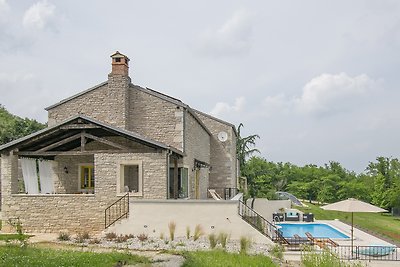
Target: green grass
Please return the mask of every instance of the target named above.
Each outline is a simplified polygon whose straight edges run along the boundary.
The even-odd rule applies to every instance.
[[[372,213],[364,213],[358,212],[354,214],[354,226],[365,231],[366,230],[372,233],[386,238],[400,245],[400,219],[392,216],[390,214]],[[306,204],[310,207],[306,208],[297,208],[305,212],[309,212],[313,213],[315,218],[319,220],[329,220],[338,219],[351,225],[351,213],[342,212],[336,211],[328,211],[322,210],[319,206],[307,203]]]
[[[238,266],[255,267],[268,267],[277,266],[269,257],[261,255],[250,255],[229,253],[221,250],[215,250],[211,251],[204,251],[188,252],[184,252],[183,255],[186,259],[182,267],[207,267],[211,266],[216,267],[234,267]]]
[[[112,267],[119,261],[123,261],[128,264],[143,263],[148,263],[149,261],[147,258],[125,253],[112,252],[110,253],[102,253],[86,252],[67,250],[62,250],[38,248],[32,247],[22,248],[12,245],[0,246],[0,266],[30,266],[34,267],[36,266],[45,267],[66,266],[82,267],[86,266],[101,267]]]
[[[20,239],[20,235],[18,234],[0,234],[0,241],[7,241],[14,240],[18,240]],[[26,239],[30,238],[32,236],[30,235],[23,235],[23,238]]]

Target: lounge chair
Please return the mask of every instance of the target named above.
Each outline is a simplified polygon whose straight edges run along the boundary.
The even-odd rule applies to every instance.
[[[224,199],[214,190],[216,189],[208,189],[208,191],[214,200],[219,200],[217,201],[222,200]]]
[[[308,239],[315,244],[322,248],[324,248],[328,246],[336,247],[339,246],[336,242],[329,238],[317,238],[313,237],[311,233],[309,232],[307,232],[305,233]]]

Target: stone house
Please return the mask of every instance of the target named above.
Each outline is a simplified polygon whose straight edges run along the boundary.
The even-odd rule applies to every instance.
[[[234,125],[194,109],[177,99],[148,88],[144,88],[133,84],[129,75],[129,58],[117,51],[112,56],[112,69],[106,81],[46,108],[48,112],[48,128],[4,145],[0,146],[1,160],[1,216],[3,220],[18,219],[27,231],[48,232],[57,232],[63,230],[75,231],[81,229],[97,232],[105,228],[106,209],[112,207],[126,195],[131,199],[176,201],[174,199],[204,200],[208,198],[208,189],[213,188],[222,194],[235,191],[237,184],[236,133]]]

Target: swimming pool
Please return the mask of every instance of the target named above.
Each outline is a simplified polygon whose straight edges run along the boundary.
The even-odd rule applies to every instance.
[[[283,237],[292,237],[296,234],[302,237],[306,237],[305,233],[310,232],[314,237],[327,238],[332,238],[349,239],[350,237],[339,231],[327,224],[317,223],[295,224],[280,223],[276,226],[281,226],[280,230],[283,232]]]

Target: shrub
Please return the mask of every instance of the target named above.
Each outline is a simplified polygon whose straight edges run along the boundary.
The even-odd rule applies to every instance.
[[[57,239],[60,241],[69,241],[71,238],[70,234],[65,232],[60,232]]]
[[[90,244],[100,244],[101,242],[101,240],[97,238],[94,238],[90,240],[89,243]]]
[[[315,250],[309,247],[306,247],[302,252],[301,260],[302,264],[302,266],[307,267],[360,267],[364,266],[360,263],[347,263],[340,261],[340,259],[334,254],[329,251],[330,250],[325,249],[320,253],[315,252]]]
[[[164,233],[162,231],[160,234],[160,239],[163,240],[164,240],[165,236],[164,238]]]
[[[110,233],[106,233],[105,238],[110,241],[111,241],[117,238],[117,234],[114,232],[108,232]]]
[[[283,254],[284,250],[283,246],[279,245],[280,244],[276,244],[274,245],[273,245],[270,251],[271,256],[272,256],[280,260],[281,262],[283,259]]]
[[[148,241],[148,235],[143,233],[137,236],[137,238],[142,242],[146,241],[147,239]]]
[[[91,238],[88,232],[84,232],[81,234],[83,239],[87,240]]]
[[[222,248],[225,249],[226,247],[227,241],[228,243],[229,236],[228,234],[224,232],[220,232],[218,236],[218,239],[221,244]]]
[[[168,225],[170,237],[170,240],[173,241],[175,236],[176,224],[174,221],[171,221]]]
[[[125,242],[129,239],[127,235],[120,235],[116,237],[115,240],[117,243],[121,243]]]
[[[186,236],[188,240],[190,237],[190,228],[188,225],[186,228]]]
[[[208,238],[210,243],[210,248],[213,249],[216,247],[218,241],[217,237],[214,233],[210,233],[212,234],[209,234]]]
[[[243,237],[243,235],[240,239],[240,253],[247,254],[248,251],[251,245],[251,239],[247,237]]]
[[[194,241],[196,241],[203,235],[204,235],[203,229],[202,229],[201,225],[197,224],[195,228],[193,237]]]
[[[135,236],[133,234],[130,234],[126,235],[128,239],[133,239]]]

